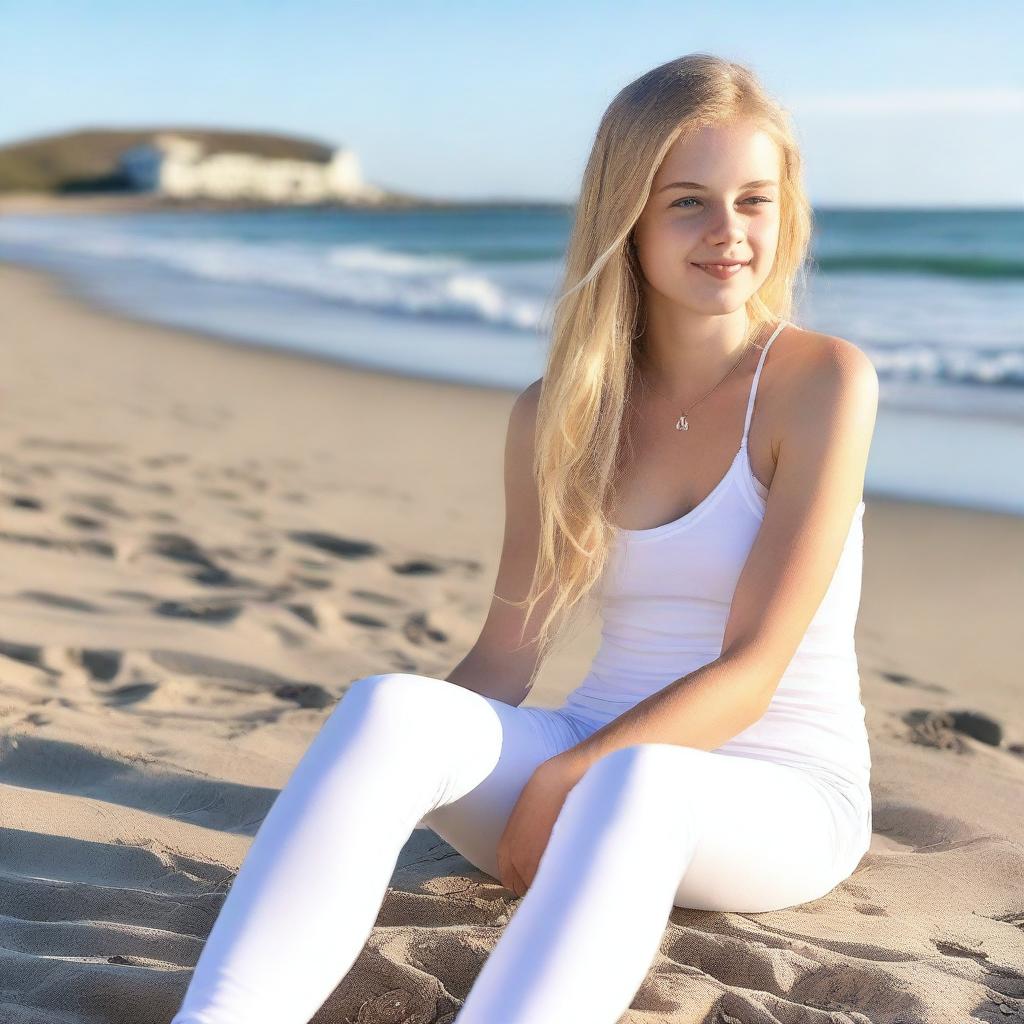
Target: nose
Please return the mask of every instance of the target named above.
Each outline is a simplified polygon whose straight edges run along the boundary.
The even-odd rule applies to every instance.
[[[722,207],[717,213],[711,216],[708,231],[706,236],[710,244],[715,245],[724,244],[726,248],[731,247],[734,242],[741,241],[745,236],[741,214],[730,207]]]

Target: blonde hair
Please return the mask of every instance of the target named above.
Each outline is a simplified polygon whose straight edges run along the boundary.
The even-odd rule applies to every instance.
[[[616,533],[608,515],[621,450],[624,410],[635,367],[635,344],[642,303],[641,274],[630,236],[646,205],[657,170],[676,139],[711,124],[749,118],[778,144],[781,156],[779,241],[772,271],[745,307],[752,336],[777,317],[789,319],[812,231],[812,210],[802,184],[802,161],[788,114],[768,96],[748,67],[707,53],[691,53],[655,67],[619,91],[602,116],[583,176],[567,250],[562,288],[555,303],[550,346],[538,405],[533,472],[538,491],[541,521],[538,552],[529,592],[523,600],[507,602],[527,609],[520,641],[537,602],[553,589],[550,606],[537,631],[538,669],[554,643],[554,625],[581,604],[602,577]]]

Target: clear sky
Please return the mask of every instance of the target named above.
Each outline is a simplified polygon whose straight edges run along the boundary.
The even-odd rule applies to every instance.
[[[476,198],[495,196],[573,201],[600,115],[619,88],[651,67],[689,51],[708,51],[748,64],[795,118],[807,165],[806,179],[814,205],[1024,205],[1024,4],[1019,0],[867,0],[846,4],[778,0],[774,2],[687,3],[676,0],[520,0],[514,3],[286,0],[234,0],[127,3],[110,0],[0,0],[0,143],[82,127],[129,127],[171,124],[290,132],[353,148],[369,182],[429,196]]]

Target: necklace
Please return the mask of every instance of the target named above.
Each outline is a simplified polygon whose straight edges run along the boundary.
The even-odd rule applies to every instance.
[[[688,412],[705,400],[733,373],[745,356],[752,344],[752,339],[748,338],[739,357],[728,372],[720,379],[718,383],[680,415],[675,424],[675,429],[685,431],[689,430],[688,417]],[[641,379],[646,387],[650,387],[653,392],[666,400],[673,401],[650,385],[638,369]]]

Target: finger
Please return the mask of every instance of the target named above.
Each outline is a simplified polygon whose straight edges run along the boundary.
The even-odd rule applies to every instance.
[[[505,888],[510,888],[511,874],[506,856],[503,849],[499,848],[497,855],[497,863],[498,879]]]
[[[514,865],[510,865],[510,873],[513,885],[509,886],[518,898],[524,896],[528,888],[519,872]]]

